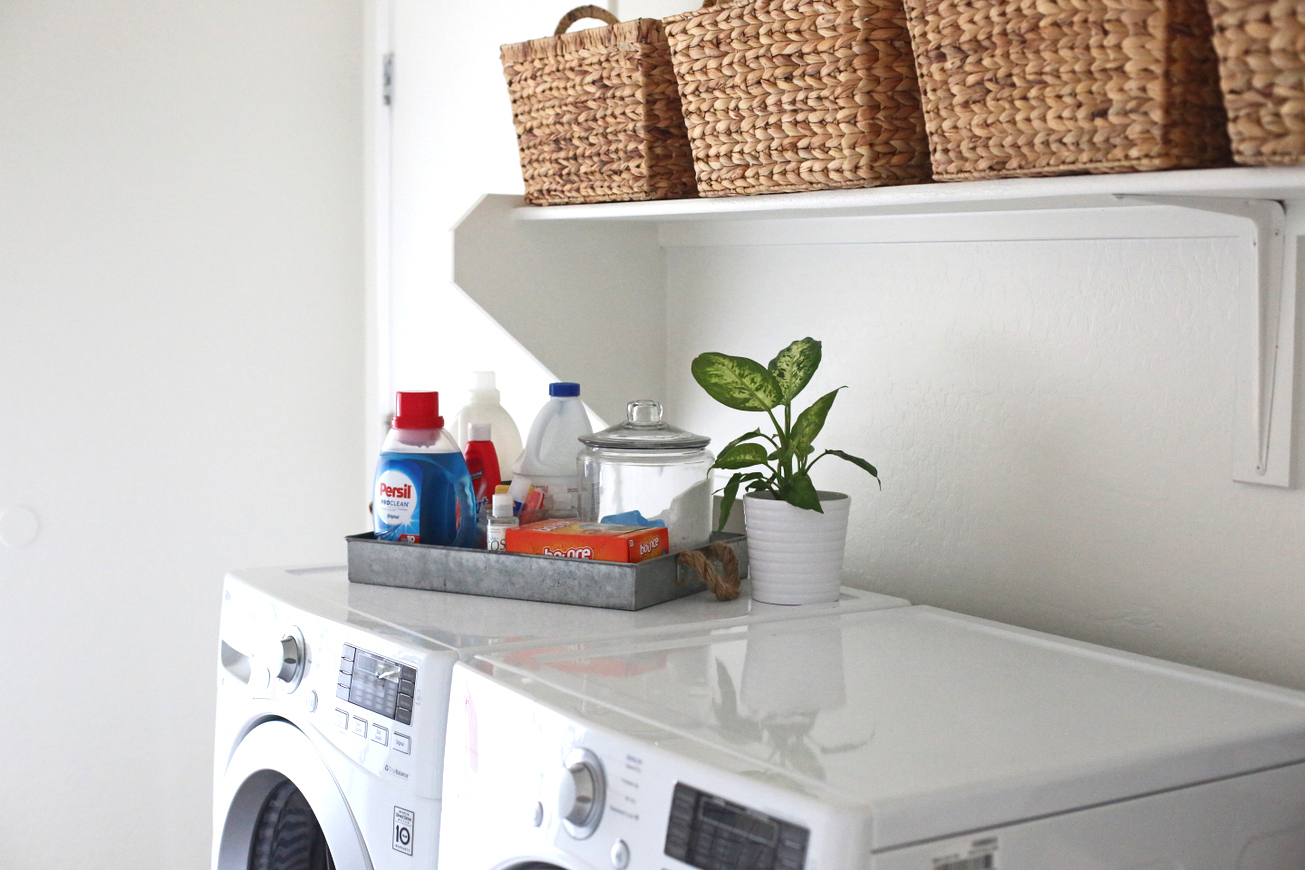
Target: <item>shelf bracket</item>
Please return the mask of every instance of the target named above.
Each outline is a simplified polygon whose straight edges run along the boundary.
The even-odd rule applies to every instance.
[[[1241,482],[1284,487],[1290,486],[1297,285],[1297,241],[1304,229],[1301,210],[1305,203],[1207,197],[1122,195],[1116,197],[1121,203],[1170,206],[1230,216],[1245,222],[1239,236],[1249,243],[1255,267],[1238,297],[1239,327],[1233,443],[1233,480]]]

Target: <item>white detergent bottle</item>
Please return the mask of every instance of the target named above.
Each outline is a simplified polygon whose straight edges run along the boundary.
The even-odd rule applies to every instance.
[[[580,397],[580,385],[575,383],[560,382],[549,385],[550,399],[537,415],[531,427],[520,465],[519,473],[515,474],[509,492],[516,503],[524,503],[531,487],[544,494],[538,519],[578,517],[580,477],[578,455],[583,447],[578,438],[593,433],[588,416]]]
[[[491,440],[498,458],[502,475],[505,481],[511,478],[514,465],[520,458],[522,451],[522,443],[519,430],[513,419],[500,404],[500,394],[496,386],[496,377],[493,371],[473,371],[474,385],[469,392],[468,402],[455,417],[452,428],[459,447],[465,451],[469,438],[469,426],[474,423],[487,423],[491,425]]]

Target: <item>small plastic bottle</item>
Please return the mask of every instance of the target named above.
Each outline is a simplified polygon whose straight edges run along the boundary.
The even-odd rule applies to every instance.
[[[503,493],[494,495],[492,499],[492,513],[490,517],[487,532],[487,548],[490,552],[499,553],[506,553],[505,533],[508,528],[517,528],[520,522],[514,515],[514,505],[511,495]]]
[[[473,483],[473,488],[478,504],[483,501],[487,507],[490,498],[502,482],[499,461],[495,446],[491,439],[491,425],[487,423],[474,423],[469,426],[464,455]]]
[[[476,512],[470,474],[454,439],[444,428],[436,392],[398,392],[392,427],[384,442],[377,464],[373,496],[374,535],[381,540],[474,548],[476,541]]]
[[[468,402],[455,417],[452,427],[459,446],[465,450],[470,440],[470,426],[475,423],[489,423],[492,427],[492,436],[501,471],[511,478],[513,465],[520,457],[522,450],[522,439],[517,425],[500,403],[500,393],[496,387],[496,377],[493,371],[473,371],[474,385],[469,392]]]
[[[468,428],[469,437],[464,452],[464,456],[472,480],[477,512],[477,548],[485,549],[491,497],[501,483],[499,464],[494,445],[491,440],[491,425],[487,423],[472,423]]]
[[[559,381],[549,385],[549,402],[540,410],[531,427],[521,462],[520,473],[514,476],[511,493],[515,501],[524,503],[531,487],[543,494],[540,518],[576,517],[579,504],[580,471],[577,459],[583,446],[579,441],[579,436],[592,434],[592,428],[580,396],[580,384]]]

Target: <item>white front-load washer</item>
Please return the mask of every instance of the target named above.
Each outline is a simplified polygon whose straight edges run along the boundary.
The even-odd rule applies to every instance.
[[[634,612],[616,611],[351,584],[343,567],[243,571],[225,579],[221,619],[214,777],[213,870],[288,870],[434,868],[437,861],[444,737],[452,667],[461,658],[492,649],[506,653],[522,647],[560,651],[585,638],[634,636],[672,626],[707,625],[719,627],[792,618],[802,613],[839,612],[906,605],[904,600],[846,588],[837,604],[789,608],[753,604],[746,597],[718,603],[708,592]]]
[[[1299,870],[1305,866],[1305,695],[922,606],[667,633],[515,655],[484,654],[455,667],[446,742],[441,867],[463,870],[1037,870]]]

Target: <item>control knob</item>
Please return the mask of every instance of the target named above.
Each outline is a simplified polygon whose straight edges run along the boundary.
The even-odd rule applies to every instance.
[[[575,749],[566,758],[558,793],[558,813],[567,832],[576,839],[585,839],[594,833],[602,816],[605,800],[605,778],[601,762],[594,753],[583,749]]]
[[[286,691],[292,693],[297,689],[305,671],[307,652],[303,635],[297,627],[291,627],[279,640],[266,643],[256,656],[256,664],[266,669],[272,678],[286,684]]]

